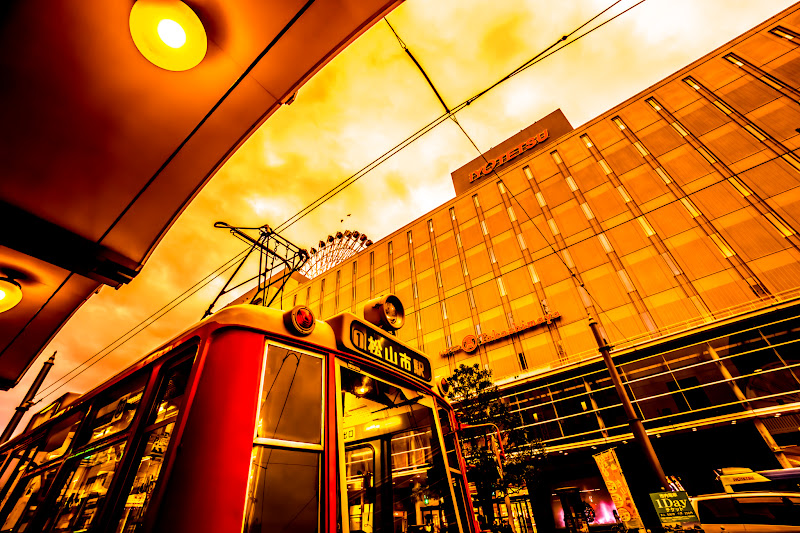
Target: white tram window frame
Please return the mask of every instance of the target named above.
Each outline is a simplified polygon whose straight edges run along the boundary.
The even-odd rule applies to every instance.
[[[326,377],[326,361],[324,355],[301,349],[265,338],[257,403],[256,417],[253,430],[253,457],[259,448],[275,448],[300,451],[315,452],[318,458],[317,483],[317,524],[316,531],[322,532],[322,503],[324,456],[325,435],[324,430],[326,391],[325,383]],[[301,354],[313,357],[320,360],[321,368],[320,377],[321,401],[319,406],[320,414],[319,436],[321,440],[319,444],[278,439],[258,437],[258,421],[261,415],[262,401],[270,346],[281,348]],[[242,527],[245,528],[248,517],[247,500],[252,489],[253,467],[252,458],[248,476],[248,481],[242,501],[243,502]]]
[[[257,400],[257,410],[253,432],[253,440],[254,444],[286,448],[322,451],[324,447],[324,407],[326,403],[325,376],[325,359],[323,355],[266,339],[262,361],[259,389]],[[319,386],[321,391],[319,409],[320,413],[319,434],[319,444],[306,442],[275,438],[258,437],[258,420],[260,419],[263,402],[264,386],[270,345],[315,358],[320,360],[321,369]]]

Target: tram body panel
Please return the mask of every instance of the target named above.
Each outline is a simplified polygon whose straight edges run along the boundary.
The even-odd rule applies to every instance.
[[[248,533],[276,531],[299,533],[423,533],[429,524],[442,533],[470,533],[474,528],[462,457],[454,447],[453,408],[431,389],[429,372],[414,374],[413,361],[429,364],[423,355],[348,314],[330,322],[316,321],[309,335],[295,332],[283,311],[246,305],[227,308],[196,325],[38,426],[0,447],[0,530],[17,530],[24,516],[32,517],[33,528],[44,532],[131,533]],[[400,354],[393,362],[358,346],[355,333],[360,332]],[[18,494],[47,471],[51,483],[26,500],[3,497],[10,490]],[[58,440],[63,425],[79,415],[83,420],[69,438]],[[147,386],[133,394],[124,388],[147,377]],[[410,359],[404,369],[402,356],[408,351]],[[30,458],[48,457],[35,465]],[[87,502],[97,510],[87,514]],[[65,471],[52,480],[54,470]]]
[[[201,362],[202,370],[182,435],[175,452],[175,458],[153,531],[167,533],[233,532],[241,529],[244,496],[247,486],[256,415],[258,391],[264,348],[264,335],[252,331],[226,329],[211,335],[209,349]]]

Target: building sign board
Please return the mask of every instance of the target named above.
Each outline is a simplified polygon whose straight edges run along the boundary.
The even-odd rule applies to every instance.
[[[650,498],[657,513],[661,524],[665,526],[690,523],[694,522],[699,524],[699,520],[690,502],[688,494],[682,491],[674,492],[659,492],[650,494]]]
[[[643,524],[622,471],[614,449],[612,449],[593,455],[599,469],[604,482],[620,519],[627,529],[639,528],[643,528]]]
[[[538,143],[542,143],[548,139],[550,132],[546,129],[503,154],[493,159],[488,159],[484,165],[472,171],[469,175],[469,179],[470,183],[478,179],[483,176],[491,173],[499,167],[515,158],[527,150],[534,148]]]
[[[726,492],[732,492],[730,485],[747,483],[764,482],[770,481],[770,479],[759,472],[754,472],[745,472],[734,474],[728,474],[720,475],[719,479],[725,489]]]
[[[371,324],[361,320],[349,313],[343,313],[327,320],[335,332],[337,346],[342,350],[365,356],[393,369],[427,382],[432,381],[432,368],[429,360],[424,354],[406,345],[395,337]]]
[[[509,329],[498,332],[493,330],[491,334],[486,334],[474,335],[470,334],[465,336],[460,345],[453,346],[440,352],[440,356],[450,356],[462,350],[467,353],[472,353],[481,345],[497,341],[519,332],[535,327],[542,324],[549,324],[561,317],[560,312],[557,311],[547,314],[537,319],[517,324],[512,323]]]
[[[519,157],[524,153],[526,157],[573,130],[573,128],[560,109],[558,109],[499,144],[451,173],[454,188],[456,195],[461,195],[475,185],[482,183],[488,175],[494,174],[495,170],[511,162],[524,158]]]

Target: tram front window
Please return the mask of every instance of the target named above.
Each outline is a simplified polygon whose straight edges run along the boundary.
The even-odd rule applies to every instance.
[[[350,533],[455,533],[465,530],[455,512],[452,476],[459,475],[447,467],[435,418],[435,402],[432,396],[394,385],[357,371],[341,367],[341,427],[345,455],[344,476],[347,498],[341,505]]]

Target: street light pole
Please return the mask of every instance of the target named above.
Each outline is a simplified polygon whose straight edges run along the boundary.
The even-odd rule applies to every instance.
[[[653,471],[658,478],[663,490],[668,490],[669,484],[641,420],[638,416],[623,385],[618,372],[610,354],[611,347],[605,338],[601,335],[598,324],[591,316],[589,324],[604,361],[623,407],[635,440],[639,443],[646,458]]]
[[[33,383],[21,403],[17,408],[14,414],[0,437],[0,444],[6,442],[11,436],[26,412],[33,404],[32,400],[37,393],[54,363],[55,353],[44,363]]]

